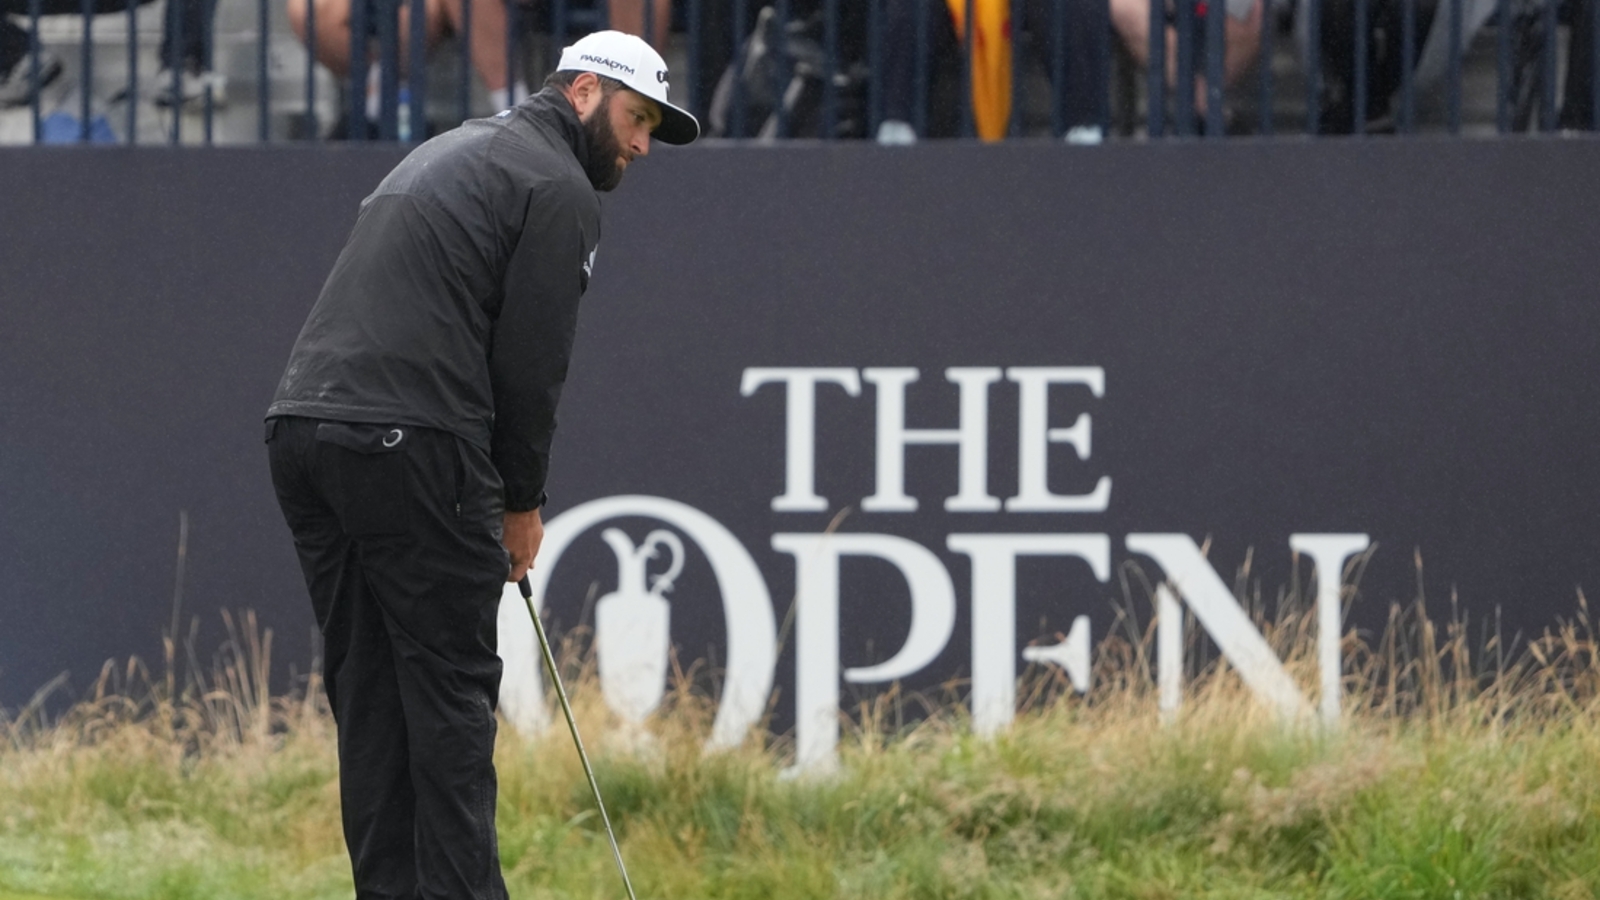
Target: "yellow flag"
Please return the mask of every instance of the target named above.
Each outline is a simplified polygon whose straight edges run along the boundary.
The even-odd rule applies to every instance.
[[[956,25],[956,31],[965,46],[967,5],[971,3],[976,26],[972,39],[971,84],[974,118],[978,135],[985,141],[1003,140],[1009,122],[1012,98],[1012,41],[1011,0],[945,0]]]

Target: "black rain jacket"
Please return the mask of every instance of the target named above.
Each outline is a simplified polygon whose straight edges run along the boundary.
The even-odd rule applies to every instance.
[[[587,287],[600,232],[600,203],[583,161],[588,159],[587,139],[576,113],[562,95],[548,88],[513,109],[465,125],[427,141],[407,156],[362,203],[359,218],[297,340],[267,417],[288,415],[379,424],[404,424],[443,429],[487,450],[504,482],[506,509],[521,512],[542,505],[558,402],[568,369],[581,295]]]

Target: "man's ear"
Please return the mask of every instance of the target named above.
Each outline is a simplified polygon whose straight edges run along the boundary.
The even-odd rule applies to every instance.
[[[598,75],[590,72],[585,72],[578,75],[566,91],[568,97],[580,119],[586,118],[591,112],[601,104],[603,97],[603,86]]]

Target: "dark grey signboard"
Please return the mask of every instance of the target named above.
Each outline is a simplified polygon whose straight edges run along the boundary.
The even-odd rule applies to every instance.
[[[604,642],[657,641],[638,624],[651,609],[685,663],[704,658],[794,722],[795,710],[896,679],[923,688],[971,674],[982,644],[1002,646],[997,672],[1021,671],[1023,646],[1057,641],[1083,617],[1094,642],[1105,634],[1129,564],[1160,578],[1193,546],[1229,587],[1244,564],[1269,597],[1291,577],[1293,536],[1361,535],[1370,557],[1351,616],[1369,626],[1418,593],[1527,631],[1574,612],[1577,589],[1595,584],[1600,547],[1594,244],[1600,143],[1415,141],[1133,146],[716,147],[652,154],[606,202],[605,223],[558,433],[547,520],[563,545],[541,561],[543,601],[560,624],[596,624]],[[8,153],[0,162],[0,705],[14,706],[64,668],[81,687],[107,658],[152,653],[171,612],[180,510],[190,521],[184,612],[214,622],[218,608],[254,608],[277,633],[277,665],[309,663],[311,621],[266,476],[259,421],[296,331],[364,195],[394,160],[392,151],[264,150],[233,152]],[[616,702],[648,708],[653,694],[616,675]],[[797,596],[800,616],[774,641]]]

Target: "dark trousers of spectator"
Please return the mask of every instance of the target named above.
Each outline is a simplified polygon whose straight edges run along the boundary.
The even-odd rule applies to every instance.
[[[169,0],[166,9],[160,57],[164,69],[184,68],[193,73],[211,71],[213,66],[213,40],[215,11],[217,0]]]
[[[175,68],[180,62],[196,72],[211,69],[211,32],[216,0],[168,0],[160,58],[164,68]],[[29,32],[8,16],[26,17],[30,15],[30,0],[0,0],[0,74],[8,71],[29,53],[31,46]],[[86,8],[82,0],[40,0],[39,15],[81,15]],[[95,15],[126,12],[130,0],[91,0],[87,8]],[[142,5],[152,0],[136,0],[136,5]]]
[[[1082,126],[1109,127],[1110,110],[1109,91],[1112,35],[1108,0],[1027,0],[1023,25],[1029,33],[1036,57],[1054,80],[1059,69],[1064,83],[1054,83],[1054,113],[1066,129]],[[1057,47],[1063,59],[1056,61]]]
[[[1323,0],[1320,49],[1323,85],[1319,122],[1323,133],[1349,133],[1354,129],[1355,84],[1356,8],[1354,0]],[[1385,128],[1384,120],[1390,115],[1391,98],[1401,85],[1403,70],[1403,6],[1400,0],[1367,0],[1368,32],[1365,45],[1367,94],[1365,120]],[[1439,5],[1438,0],[1416,0],[1413,60],[1419,58]]]
[[[1060,83],[1053,84],[1052,117],[1065,128],[1106,125],[1109,118],[1109,73],[1110,35],[1109,7],[1105,0],[1026,0],[1020,25],[1027,30],[1035,55],[1052,79],[1060,72]],[[918,34],[927,35],[925,88],[929,104],[926,136],[949,136],[960,133],[961,89],[964,46],[956,32],[945,0],[885,0],[884,118],[915,122],[919,92]]]
[[[29,0],[0,0],[0,76],[7,72],[29,54],[32,44],[29,32],[10,17],[29,17],[31,6]],[[85,5],[79,0],[41,0],[38,10],[40,15],[81,15],[85,10]],[[88,10],[95,15],[126,11],[130,0],[89,0]],[[151,0],[137,0],[141,3]]]
[[[286,417],[268,422],[267,439],[273,484],[291,531],[324,642],[324,685],[337,724],[342,816],[358,900],[504,900],[495,831],[496,780],[492,759],[496,730],[495,708],[501,671],[495,640],[497,611],[510,561],[501,543],[503,516],[502,484],[486,452],[446,432],[414,427],[345,423]]]
[[[881,72],[884,119],[914,124],[920,137],[951,137],[961,134],[964,103],[960,92],[962,85],[963,48],[944,0],[884,0],[884,28]]]
[[[1558,127],[1567,130],[1594,130],[1593,83],[1593,70],[1595,49],[1594,38],[1595,0],[1575,0],[1570,29],[1568,65]]]

